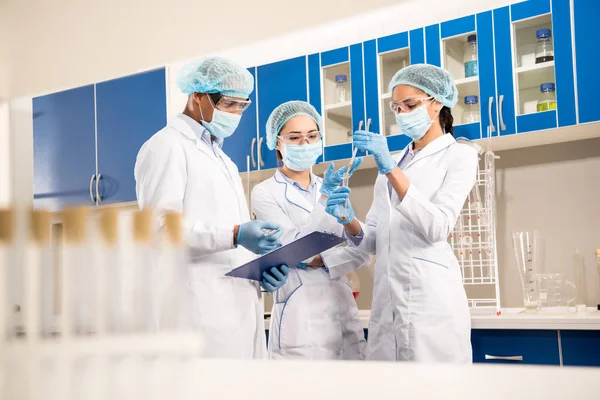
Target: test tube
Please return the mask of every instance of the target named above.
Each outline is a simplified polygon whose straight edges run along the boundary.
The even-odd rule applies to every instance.
[[[68,338],[71,334],[84,335],[96,333],[97,313],[97,303],[98,299],[94,263],[94,253],[89,238],[88,228],[89,222],[89,211],[83,207],[64,210],[64,230],[65,238],[63,246],[63,256],[61,273],[62,279],[61,291],[62,295],[62,301],[61,334]]]
[[[160,274],[161,286],[164,283],[166,287],[165,291],[160,300],[160,310],[159,325],[161,329],[178,330],[184,328],[190,320],[186,318],[186,309],[191,305],[184,300],[186,291],[184,287],[186,268],[184,256],[182,224],[181,217],[179,213],[170,212],[165,214],[164,218],[165,234],[161,244],[161,257]]]
[[[128,267],[123,261],[123,255],[119,245],[118,237],[119,213],[117,209],[104,209],[100,216],[99,223],[101,240],[97,248],[98,252],[97,258],[101,271],[98,282],[99,286],[98,292],[100,296],[99,301],[103,306],[99,313],[98,327],[102,330],[105,326],[108,331],[113,333],[129,331],[127,314],[132,312],[131,307],[128,307],[127,290],[128,279],[126,275]]]
[[[141,210],[134,213],[133,218],[133,249],[132,260],[134,279],[134,330],[141,332],[149,332],[156,331],[158,327],[158,312],[157,291],[158,271],[155,251],[152,247],[151,243],[152,237],[152,220],[153,216],[151,210]]]
[[[14,239],[14,212],[9,209],[0,209],[0,330],[0,344],[6,340],[11,325],[9,321],[9,316],[11,312],[8,307],[11,303],[9,295],[9,269],[12,246]]]

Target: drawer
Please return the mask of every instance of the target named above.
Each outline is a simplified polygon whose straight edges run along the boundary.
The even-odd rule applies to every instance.
[[[600,367],[600,331],[596,330],[590,330],[586,331],[582,330],[560,330],[563,362],[563,366],[591,366]]]
[[[542,330],[497,330],[478,329],[472,330],[471,337],[473,352],[473,361],[476,363],[498,363],[521,364],[556,365],[560,365],[558,331]]]

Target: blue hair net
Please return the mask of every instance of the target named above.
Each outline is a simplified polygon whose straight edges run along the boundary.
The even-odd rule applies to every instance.
[[[183,66],[178,73],[176,81],[182,92],[189,95],[196,92],[201,93],[220,93],[227,96],[243,98],[248,98],[254,88],[254,80],[252,74],[246,69],[230,60],[220,57],[211,57],[191,62]]]
[[[458,102],[458,90],[455,84],[452,75],[447,71],[439,67],[427,64],[415,64],[404,68],[397,72],[391,80],[388,91],[393,92],[394,88],[399,85],[408,85],[419,89],[431,96],[445,106],[451,108]]]
[[[302,101],[290,101],[280,105],[273,110],[268,119],[266,125],[266,139],[267,147],[271,150],[275,149],[277,142],[277,136],[284,125],[292,118],[299,115],[306,115],[315,121],[320,130],[322,125],[321,117],[315,108],[309,103]]]

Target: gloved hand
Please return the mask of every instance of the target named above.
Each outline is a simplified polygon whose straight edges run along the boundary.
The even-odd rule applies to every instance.
[[[327,213],[335,217],[340,224],[347,224],[355,219],[355,214],[349,199],[349,197],[351,190],[347,187],[338,187],[331,196],[328,197],[325,209]]]
[[[263,272],[263,278],[261,282],[261,285],[267,292],[272,293],[281,287],[286,283],[289,273],[289,268],[285,265],[281,265],[278,267],[273,267],[268,271]]]
[[[396,167],[397,163],[391,155],[388,148],[387,139],[385,136],[366,131],[360,130],[353,133],[353,144],[360,150],[367,151],[374,155],[375,160],[380,174],[388,174]]]
[[[345,174],[348,169],[347,165],[341,168],[337,171],[334,171],[334,163],[330,163],[324,175],[322,185],[320,190],[321,194],[327,197],[332,194],[334,190],[342,184]],[[349,178],[353,174],[356,169],[362,164],[363,158],[358,156],[354,161],[349,173]]]
[[[264,254],[279,247],[278,240],[283,235],[283,230],[280,230],[280,225],[264,221],[256,220],[244,223],[240,225],[237,238],[237,243],[256,254]],[[279,231],[272,235],[267,237],[263,231],[264,230],[273,230],[275,229],[279,229]]]
[[[295,266],[299,269],[304,270],[308,269],[307,268],[307,264],[303,262],[300,263]]]

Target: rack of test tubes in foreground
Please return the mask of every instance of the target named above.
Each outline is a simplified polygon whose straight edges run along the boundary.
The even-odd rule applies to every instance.
[[[54,214],[44,211],[0,210],[0,398],[25,400],[50,399],[148,399],[185,398],[194,380],[183,380],[196,358],[202,354],[202,337],[188,326],[189,299],[185,298],[187,291],[179,290],[185,269],[184,252],[180,214],[165,214],[162,224],[147,210],[123,211],[110,207],[93,213],[82,207]],[[158,285],[165,289],[157,292]]]
[[[477,145],[480,161],[477,172],[476,181],[460,213],[454,230],[449,239],[450,244],[459,262],[464,286],[472,312],[491,313],[500,314],[500,294],[498,274],[498,265],[496,241],[495,169],[495,161],[498,157],[493,152],[489,143],[487,152]]]

